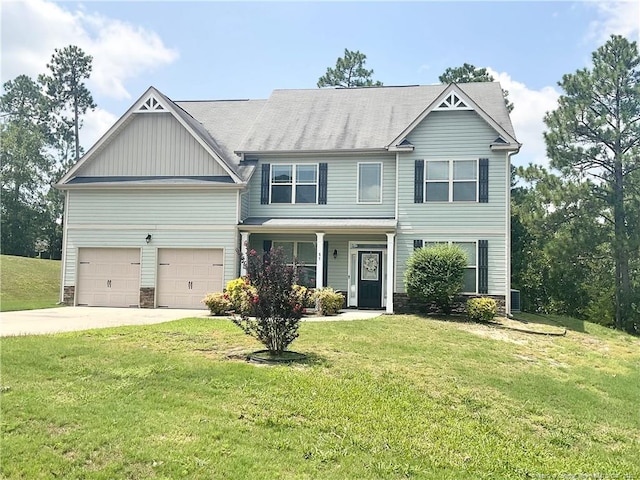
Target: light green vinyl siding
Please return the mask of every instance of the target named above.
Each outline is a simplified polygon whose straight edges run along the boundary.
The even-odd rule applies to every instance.
[[[181,124],[169,113],[147,113],[143,114],[134,114],[131,121],[107,141],[102,150],[98,152],[76,173],[80,176],[228,176],[227,172]]]
[[[236,233],[234,229],[214,230],[189,230],[189,228],[167,230],[160,227],[156,230],[128,229],[75,229],[71,228],[67,230],[67,241],[66,262],[64,274],[64,285],[75,285],[76,279],[77,258],[78,248],[87,247],[122,248],[141,248],[141,287],[156,287],[157,249],[162,248],[224,248],[224,282],[236,277],[238,268],[236,260]],[[148,245],[145,240],[146,234],[152,234],[152,241]]]
[[[246,191],[241,193],[241,215],[240,220],[244,220],[250,216],[250,195],[248,191]]]
[[[232,226],[236,224],[237,201],[237,191],[232,189],[224,190],[171,190],[142,189],[136,190],[73,190],[68,192],[69,200],[67,214],[67,224],[71,226],[79,224],[140,225],[221,225]]]
[[[456,111],[454,112],[432,112],[409,136],[409,141],[416,147],[413,152],[399,154],[399,206],[398,217],[400,229],[412,228],[417,229],[434,228],[457,232],[463,232],[473,229],[491,230],[495,232],[504,232],[507,212],[506,205],[507,199],[506,182],[507,176],[506,156],[504,152],[491,152],[490,145],[498,135],[486,122],[473,111]],[[467,202],[438,202],[414,203],[414,176],[415,160],[458,160],[462,159],[475,160],[481,158],[489,158],[489,203]]]
[[[407,137],[415,147],[413,152],[399,154],[399,184],[398,233],[396,239],[396,292],[404,292],[404,276],[407,260],[413,251],[413,240],[450,241],[469,241],[488,240],[489,294],[506,295],[506,267],[508,260],[505,248],[507,236],[507,158],[505,152],[491,152],[490,145],[499,134],[474,111],[454,111],[450,112],[432,112]],[[414,203],[414,184],[415,160],[474,160],[481,158],[489,158],[489,203],[467,202],[438,202]]]
[[[331,217],[393,217],[395,213],[395,155],[376,156],[372,155],[366,156],[356,156],[292,157],[262,158],[250,182],[250,216],[255,217],[316,217],[320,218]],[[260,204],[261,196],[261,176],[262,163],[279,164],[317,164],[322,162],[327,163],[327,205],[309,204],[274,204],[264,205]],[[358,162],[382,162],[383,166],[382,179],[382,204],[357,204],[357,196]]]

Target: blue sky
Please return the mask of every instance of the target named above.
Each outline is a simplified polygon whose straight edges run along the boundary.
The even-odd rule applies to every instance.
[[[2,83],[22,73],[34,76],[44,71],[54,48],[76,43],[94,58],[94,72],[88,84],[99,108],[87,116],[80,140],[88,148],[151,84],[173,99],[267,98],[274,88],[315,88],[318,77],[348,48],[367,54],[367,65],[385,85],[433,84],[447,67],[468,63],[488,68],[510,93],[515,109],[512,118],[517,135],[524,144],[521,154],[513,158],[519,164],[546,163],[542,138],[544,112],[554,108],[560,91],[556,84],[564,74],[589,65],[591,54],[613,32],[637,41],[640,22],[639,2],[258,2],[52,2],[44,0],[2,2]]]

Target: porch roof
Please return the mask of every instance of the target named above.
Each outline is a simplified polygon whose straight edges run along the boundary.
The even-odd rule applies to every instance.
[[[239,227],[240,231],[254,232],[271,231],[318,231],[327,233],[334,231],[342,233],[346,233],[349,231],[375,231],[385,233],[391,233],[395,232],[397,224],[397,220],[393,218],[280,218],[258,217],[248,217]]]

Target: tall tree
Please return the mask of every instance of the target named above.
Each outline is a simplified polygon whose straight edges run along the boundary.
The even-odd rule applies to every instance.
[[[47,67],[50,71],[49,75],[40,75],[39,80],[44,86],[58,116],[57,133],[59,145],[68,144],[68,140],[72,137],[75,148],[74,162],[78,160],[81,152],[80,148],[79,131],[82,125],[81,116],[89,110],[93,110],[96,106],[91,95],[84,82],[91,75],[93,58],[75,45],[70,45],[60,50],[55,49],[50,62]]]
[[[328,68],[325,74],[319,78],[317,85],[319,88],[326,87],[343,87],[348,88],[368,86],[382,86],[383,82],[375,81],[371,78],[374,72],[373,69],[367,70],[364,66],[366,62],[366,55],[358,51],[351,51],[345,48],[344,56],[337,59],[335,68]]]
[[[442,83],[462,83],[485,82],[494,82],[495,78],[488,72],[486,68],[478,68],[471,64],[465,63],[460,67],[453,67],[447,68],[443,74],[439,76],[439,81]],[[508,90],[502,89],[505,103],[509,112],[513,110],[514,106],[508,98],[509,94]]]
[[[559,84],[565,92],[559,99],[559,107],[544,117],[548,130],[544,135],[552,167],[559,169],[566,176],[575,180],[593,179],[590,195],[601,200],[606,206],[601,217],[612,226],[613,230],[610,252],[615,266],[615,323],[617,328],[636,332],[640,323],[634,310],[640,301],[634,287],[638,279],[631,279],[630,258],[638,238],[637,221],[629,217],[630,209],[634,209],[640,194],[639,176],[640,162],[640,59],[636,42],[630,42],[623,37],[614,35],[592,54],[593,68],[586,68],[564,76]]]
[[[27,256],[33,252],[35,238],[41,225],[45,204],[44,196],[48,187],[49,176],[53,161],[46,149],[46,122],[47,116],[46,101],[37,84],[29,76],[21,75],[3,85],[5,93],[0,98],[0,109],[2,113],[0,155],[0,175],[2,194],[2,210],[1,245],[3,253]]]

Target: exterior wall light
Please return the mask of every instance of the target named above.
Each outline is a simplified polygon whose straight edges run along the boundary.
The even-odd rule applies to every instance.
[[[148,234],[145,239],[147,244],[149,244],[151,242],[152,236],[151,234]]]
[[[334,249],[333,254],[333,258],[336,259],[337,259],[338,253],[337,249]]]

